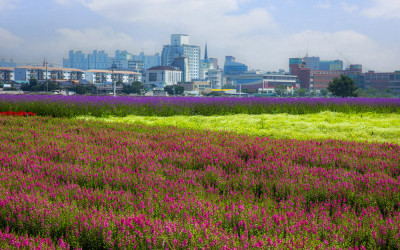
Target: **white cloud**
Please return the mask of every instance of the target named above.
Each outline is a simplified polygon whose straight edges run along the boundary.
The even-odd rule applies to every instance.
[[[14,8],[16,3],[20,1],[21,0],[0,0],[0,10],[14,9],[12,8]]]
[[[13,34],[9,31],[1,27],[0,28],[0,48],[2,53],[4,53],[8,50],[10,49],[14,49],[18,48],[21,44],[22,43],[22,39]]]
[[[102,27],[100,28],[76,29],[65,28],[57,29],[55,39],[43,44],[32,44],[27,48],[38,55],[42,54],[47,56],[54,62],[60,62],[61,57],[66,56],[69,50],[81,50],[85,53],[91,52],[94,50],[104,50],[110,56],[114,56],[114,50],[128,50],[133,53],[132,48],[142,48],[152,51],[157,44],[151,41],[140,41],[140,43],[126,33],[114,31],[111,27]],[[58,51],[58,54],[48,53],[50,51]],[[140,51],[134,51],[138,53]]]
[[[348,3],[346,2],[342,2],[341,5],[342,9],[346,11],[347,12],[352,13],[358,10],[360,8],[357,5]]]
[[[315,8],[326,9],[330,8],[331,6],[330,2],[328,1],[324,2],[318,2],[315,6]]]
[[[374,4],[375,5],[370,8],[364,9],[363,14],[371,18],[387,18],[385,19],[393,18],[400,18],[400,1],[398,0],[374,0]]]
[[[224,56],[229,55],[235,56],[239,62],[247,63],[251,68],[258,68],[262,70],[275,70],[281,68],[288,69],[288,58],[305,56],[308,49],[310,55],[319,56],[323,59],[342,59],[345,63],[360,63],[369,68],[379,71],[391,71],[399,68],[399,59],[395,57],[400,53],[400,48],[395,44],[380,45],[369,37],[351,30],[347,30],[336,32],[324,32],[309,30],[287,35],[278,25],[270,12],[262,8],[254,8],[244,12],[240,10],[240,5],[244,0],[222,0],[218,1],[208,0],[116,0],[112,1],[106,0],[53,0],[63,4],[80,3],[99,15],[107,18],[111,26],[105,28],[75,29],[65,28],[57,30],[55,38],[50,41],[43,43],[24,44],[24,51],[30,51],[27,54],[41,58],[51,52],[50,59],[56,62],[61,62],[61,58],[67,56],[67,52],[71,49],[87,52],[95,49],[108,51],[109,56],[113,56],[115,49],[122,49],[134,53],[139,53],[143,47],[146,53],[154,53],[156,46],[160,52],[163,44],[168,44],[170,33],[188,33],[192,44],[203,45],[207,39],[209,56],[220,59],[219,64],[223,65]],[[343,4],[342,7],[352,11],[356,6]],[[120,25],[125,32],[118,32]],[[296,2],[293,0],[284,0],[288,2]]]
[[[366,69],[374,69],[378,71],[392,71],[399,67],[399,61],[396,55],[400,52],[400,49],[395,46],[382,47],[369,37],[351,30],[346,30],[333,33],[308,30],[302,32],[285,36],[269,38],[266,36],[261,36],[254,38],[244,38],[237,42],[243,45],[240,48],[240,53],[237,58],[248,63],[254,68],[259,68],[263,70],[275,70],[281,68],[288,69],[288,59],[292,57],[304,57],[307,52],[311,56],[320,56],[322,60],[335,59],[342,59],[346,65],[360,63],[364,65]]]

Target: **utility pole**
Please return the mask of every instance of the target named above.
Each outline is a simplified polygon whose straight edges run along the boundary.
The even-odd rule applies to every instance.
[[[112,68],[111,66],[112,71],[111,78],[112,78],[113,90],[113,96],[116,97],[116,84],[114,80],[114,72],[115,64],[112,64]]]
[[[47,65],[48,63],[46,59],[45,59],[46,73],[46,83],[47,93],[48,91],[48,70]]]

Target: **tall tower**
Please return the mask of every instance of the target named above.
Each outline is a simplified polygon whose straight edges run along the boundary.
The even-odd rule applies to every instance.
[[[208,56],[207,47],[207,41],[205,44],[205,49],[204,60],[208,60]]]

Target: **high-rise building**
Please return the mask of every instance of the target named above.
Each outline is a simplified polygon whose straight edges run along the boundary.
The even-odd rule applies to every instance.
[[[161,58],[159,53],[155,53],[154,55],[145,55],[144,52],[141,52],[140,55],[134,55],[133,58],[135,60],[139,60],[143,62],[144,68],[145,69],[152,68],[150,67],[160,66],[161,64]]]
[[[10,59],[9,63],[8,61],[7,63],[3,57],[0,62],[0,67],[13,67],[13,68],[17,67],[16,63],[12,60],[14,59]]]
[[[75,68],[83,70],[87,70],[88,68],[88,62],[84,53],[81,52],[83,51],[79,51],[73,52],[75,51],[71,50],[69,52],[69,58],[67,59],[64,58],[63,61],[63,67],[66,68]]]
[[[143,52],[138,55],[134,55],[125,50],[124,51],[116,50],[115,53],[115,57],[109,57],[108,54],[103,51],[99,51],[95,50],[90,54],[86,55],[80,51],[74,52],[72,49],[69,53],[69,59],[63,59],[63,67],[70,68],[75,68],[83,70],[98,69],[103,69],[105,70],[110,68],[113,66],[119,69],[126,69],[137,72],[144,72],[144,69],[160,65],[161,59],[159,53],[157,53],[154,55],[144,55]]]
[[[325,70],[334,71],[343,70],[343,61],[339,60],[333,60],[331,61],[320,61],[319,68],[321,70]]]
[[[232,84],[234,81],[236,76],[241,75],[248,71],[248,66],[242,63],[237,62],[235,61],[235,57],[231,56],[226,56],[225,59],[224,70],[224,74],[226,78],[227,84]]]
[[[185,34],[171,34],[171,45],[164,45],[161,58],[161,65],[168,66],[172,65],[173,61],[177,58],[184,57],[188,58],[189,70],[189,80],[195,79],[199,79],[200,69],[200,47],[195,45],[189,45],[189,36]]]
[[[111,59],[109,58],[107,53],[104,52],[106,51],[100,51],[94,50],[92,54],[88,54],[87,58],[88,64],[88,69],[108,69],[110,66],[110,61]]]
[[[213,90],[214,89],[222,89],[224,84],[223,79],[223,72],[221,69],[213,68],[215,69],[210,69],[208,70],[208,74],[206,79],[211,82]]]
[[[81,52],[83,51],[79,51],[73,52],[75,51],[71,50],[69,52],[69,58],[67,59],[63,58],[63,67],[66,68],[74,68],[83,70],[94,69],[106,69],[110,67],[110,63],[111,63],[107,53],[103,51],[99,51],[95,50],[91,53],[93,54],[88,54],[86,58],[85,54]]]
[[[311,70],[319,70],[320,64],[320,58],[318,57],[306,57],[302,60],[304,61],[307,68]]]
[[[178,57],[180,58],[175,58],[171,65],[178,68],[178,69],[182,71],[182,79],[179,81],[186,82],[190,82],[189,64],[189,61],[187,57]]]

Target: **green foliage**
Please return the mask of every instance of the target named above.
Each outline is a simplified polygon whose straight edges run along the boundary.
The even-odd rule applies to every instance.
[[[230,84],[225,84],[223,87],[223,89],[236,89],[236,87],[234,85]]]
[[[320,92],[321,95],[325,97],[327,96],[329,92],[328,91],[327,89],[321,89]]]
[[[75,92],[76,94],[83,95],[90,93],[91,93],[92,89],[93,88],[89,85],[83,85],[79,84],[75,86],[71,89],[71,90]]]
[[[213,91],[207,94],[205,94],[205,96],[214,97],[219,97],[224,95],[220,92],[214,91]]]
[[[122,92],[126,94],[130,94],[132,93],[137,94],[141,94],[141,91],[143,88],[144,87],[142,83],[138,81],[135,82],[127,84],[123,84],[123,88]]]
[[[182,95],[184,92],[184,87],[180,86],[173,85],[169,85],[164,87],[164,91],[165,91],[170,95]]]
[[[42,91],[51,91],[59,89],[57,84],[56,82],[48,81],[47,83],[45,82],[40,83],[36,80],[38,79],[30,79],[29,84],[24,84],[21,86],[21,90],[26,91],[31,91],[35,92]]]
[[[304,88],[301,88],[296,91],[296,92],[298,95],[299,96],[304,97],[302,96],[306,96],[307,92]]]
[[[334,96],[343,97],[356,97],[358,93],[354,92],[358,89],[357,88],[353,79],[348,76],[342,75],[340,76],[342,77],[333,79],[333,81],[328,85],[328,89]]]
[[[277,95],[282,96],[285,92],[286,89],[285,86],[281,85],[277,85],[274,89],[277,94]]]

